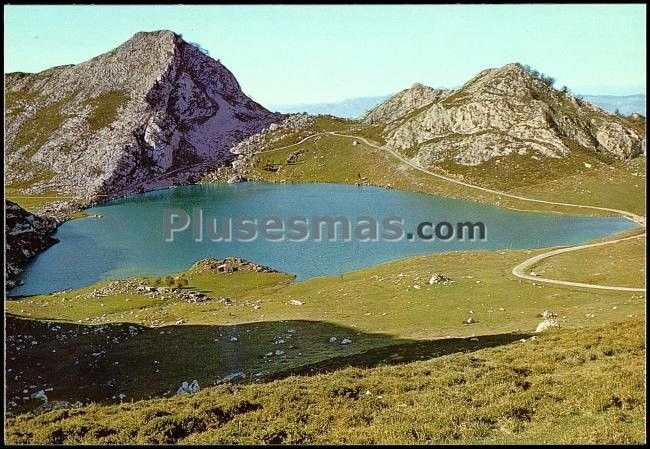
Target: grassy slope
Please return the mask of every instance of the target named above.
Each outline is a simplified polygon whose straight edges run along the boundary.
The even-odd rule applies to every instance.
[[[16,188],[7,187],[5,190],[5,198],[14,202],[29,212],[35,212],[42,207],[49,203],[55,201],[68,199],[69,197],[62,196],[57,193],[52,191],[37,195],[24,195]]]
[[[524,187],[518,188],[511,192],[521,195],[530,195],[540,199],[570,202],[580,204],[589,204],[604,207],[617,208],[633,212],[645,216],[646,158],[638,158],[628,162],[621,162],[608,166],[600,166],[594,169],[585,169],[582,173]]]
[[[421,172],[403,163],[388,153],[368,146],[361,142],[357,145],[352,145],[352,139],[333,136],[322,136],[293,147],[259,154],[252,173],[261,180],[273,182],[331,182],[352,184],[364,183],[403,190],[435,194],[449,197],[462,198],[519,209],[563,212],[575,214],[602,215],[606,212],[526,202],[457,185]],[[509,193],[545,200],[619,208],[641,213],[645,212],[645,159],[638,159],[630,163],[619,163],[613,166],[595,164],[591,169],[579,168],[574,175],[549,181],[537,179],[534,173],[530,174],[527,187],[513,190],[510,185],[498,186]],[[299,148],[306,152],[295,164],[286,164],[287,156]],[[282,167],[276,172],[268,171],[263,168],[269,162]],[[479,185],[491,186],[492,182],[478,182]]]
[[[80,410],[54,411],[35,417],[28,415],[8,419],[6,439],[12,443],[117,443],[121,442],[160,443],[510,443],[546,442],[617,443],[643,442],[645,438],[644,354],[643,323],[639,318],[599,328],[576,331],[561,331],[542,335],[534,341],[517,342],[499,347],[449,355],[404,365],[363,370],[350,368],[330,374],[307,377],[293,377],[268,384],[239,387],[224,386],[205,390],[195,395],[106,406],[90,406]]]
[[[641,238],[610,245],[586,249],[576,252],[565,253],[543,261],[532,268],[535,272],[545,277],[589,283],[625,286],[639,286],[646,274],[645,268],[646,264],[645,252],[646,238]],[[589,270],[585,270],[585,260],[589,261]]]
[[[33,385],[51,386],[50,399],[113,402],[119,393],[138,399],[174,392],[182,380],[198,379],[201,385],[210,385],[229,374],[242,371],[251,379],[267,379],[283,372],[336,357],[351,357],[367,351],[394,345],[412,345],[432,338],[532,332],[541,319],[536,315],[546,309],[557,311],[562,327],[569,328],[599,325],[644,313],[645,295],[615,292],[599,292],[538,285],[513,278],[510,274],[512,266],[534,253],[529,251],[507,252],[450,253],[415,257],[339,276],[294,282],[287,275],[254,273],[218,274],[186,274],[190,288],[206,292],[215,299],[205,303],[193,304],[171,300],[156,300],[135,294],[90,299],[74,296],[86,293],[92,288],[7,302],[6,311],[17,317],[58,321],[64,330],[53,331],[40,321],[16,320],[9,335],[34,335],[36,340],[49,342],[17,349],[14,343],[7,345],[9,365],[20,377],[7,379],[10,398]],[[450,285],[427,285],[432,272],[442,272],[456,281]],[[71,372],[94,383],[81,389],[66,380]],[[352,338],[353,344],[345,345],[328,343],[331,336]],[[126,322],[137,326],[137,335],[129,336]],[[467,326],[462,324],[470,315],[478,322]],[[290,298],[304,301],[302,306],[289,305]],[[228,307],[217,300],[225,296],[232,300]],[[277,350],[285,351],[282,356],[264,356]],[[100,331],[97,324],[117,323]],[[643,247],[632,249],[641,258]],[[581,264],[585,277],[591,268]],[[64,340],[52,339],[58,333],[65,336]],[[97,358],[88,354],[107,351]],[[165,327],[149,328],[153,322]],[[286,341],[275,345],[278,336]],[[231,336],[237,336],[238,342],[229,341]],[[181,318],[184,325],[174,325]]]

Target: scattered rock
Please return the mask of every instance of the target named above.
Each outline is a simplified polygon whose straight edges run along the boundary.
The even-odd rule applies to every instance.
[[[178,387],[177,393],[178,395],[187,394],[193,394],[197,393],[200,389],[199,385],[197,380],[193,380],[189,385],[187,381],[183,381],[179,388]]]
[[[215,383],[219,384],[231,382],[235,380],[242,379],[244,379],[246,376],[244,372],[236,372],[227,375],[220,380]]]
[[[435,273],[437,274],[432,275],[430,279],[429,280],[429,284],[432,285],[440,284],[441,285],[447,285],[453,281],[449,278],[439,273]]]
[[[287,165],[288,164],[295,164],[300,157],[304,155],[305,151],[301,149],[300,149],[289,154],[286,160]]]
[[[37,399],[42,401],[45,403],[49,402],[48,401],[48,398],[44,390],[40,390],[36,392],[31,394],[30,398],[33,399]]]
[[[553,329],[559,329],[560,327],[559,323],[555,320],[549,318],[539,323],[537,327],[535,332],[538,333],[544,332]]]

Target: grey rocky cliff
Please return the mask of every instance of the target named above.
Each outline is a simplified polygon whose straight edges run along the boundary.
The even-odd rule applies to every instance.
[[[55,231],[59,223],[56,219],[38,217],[26,211],[11,201],[5,200],[5,284],[8,289],[14,286],[15,276],[22,271],[30,259],[43,250],[58,242],[56,238],[51,236]]]
[[[6,78],[7,105],[6,110],[7,184],[18,183],[32,186],[26,193],[53,190],[84,198],[102,199],[179,183],[195,181],[209,167],[216,167],[231,159],[230,147],[282,119],[282,115],[270,112],[246,96],[231,72],[221,64],[170,30],[137,34],[114,50],[77,65],[57,67],[35,74],[9,73]]]
[[[489,69],[480,73],[456,91],[444,91],[435,96],[432,89],[427,91],[418,85],[409,91],[404,91],[368,113],[364,120],[368,123],[380,123],[384,125],[383,135],[388,146],[412,157],[414,161],[424,166],[445,162],[473,166],[497,157],[514,154],[534,156],[538,158],[560,158],[568,155],[575,149],[613,158],[630,158],[642,153],[645,146],[644,120],[640,126],[623,117],[612,115],[591,104],[573,97],[569,93],[556,90],[518,64],[510,64],[498,69]],[[420,92],[427,92],[420,103],[411,99]]]

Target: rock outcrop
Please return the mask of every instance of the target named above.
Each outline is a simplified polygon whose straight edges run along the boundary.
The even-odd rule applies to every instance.
[[[363,120],[369,124],[384,124],[382,134],[388,146],[408,156],[422,166],[449,163],[468,166],[474,166],[501,156],[520,155],[536,156],[543,164],[543,158],[563,158],[576,151],[581,151],[610,158],[624,159],[640,155],[645,147],[645,120],[631,119],[610,114],[591,104],[574,97],[566,90],[555,90],[547,79],[518,64],[510,64],[501,68],[484,70],[456,91],[438,91],[418,85],[398,94],[369,112]]]
[[[197,181],[209,167],[214,168],[233,158],[228,148],[280,120],[283,116],[269,111],[245,95],[231,72],[219,62],[171,31],[138,32],[128,41],[111,51],[80,64],[57,67],[36,74],[12,73],[6,76],[6,144],[7,184],[30,186],[25,193],[55,190],[79,197],[99,200],[173,184]]]
[[[220,259],[208,258],[199,260],[190,267],[190,271],[201,273],[209,272],[222,273],[229,273],[241,271],[248,272],[278,273],[278,271],[272,268],[254,263],[241,258],[229,257],[221,260]]]
[[[8,289],[14,286],[15,276],[22,271],[32,257],[59,241],[52,236],[59,223],[54,219],[38,217],[26,211],[15,203],[5,200],[5,214],[6,218],[5,225],[5,284]]]
[[[379,105],[367,112],[362,118],[362,122],[371,125],[396,122],[416,110],[428,105],[442,100],[454,91],[441,89],[436,89],[423,85],[419,83],[415,83],[412,87],[401,91]]]

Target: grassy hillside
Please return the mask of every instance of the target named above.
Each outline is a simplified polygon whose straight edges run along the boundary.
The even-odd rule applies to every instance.
[[[334,373],[309,377],[300,376],[261,385],[215,387],[191,395],[106,406],[93,405],[80,409],[54,411],[37,416],[25,415],[8,419],[6,436],[9,443],[430,443],[639,443],[645,441],[644,344],[642,319],[633,319],[601,327],[572,331],[563,330],[487,349],[456,353],[409,364],[365,370],[349,368]]]
[[[120,393],[132,400],[174,394],[181,381],[197,379],[201,385],[211,385],[236,372],[246,374],[238,382],[265,381],[290,372],[306,372],[313,364],[354,365],[373,366],[387,358],[418,354],[427,358],[443,349],[416,351],[419,343],[441,338],[459,338],[447,341],[477,347],[484,343],[472,340],[476,336],[528,334],[535,330],[543,310],[554,310],[562,328],[589,327],[644,314],[645,295],[620,292],[597,292],[523,282],[510,274],[512,267],[536,251],[464,252],[418,256],[342,275],[295,282],[291,276],[275,273],[183,273],[189,289],[206,293],[212,299],[202,303],[189,303],[171,295],[166,299],[149,297],[142,292],[112,294],[105,290],[106,282],[80,290],[7,301],[9,335],[31,335],[7,342],[8,365],[17,375],[7,378],[8,397],[16,399],[15,411],[26,411],[39,405],[39,401],[23,401],[23,389],[54,388],[47,396],[55,400],[116,403]],[[572,275],[590,277],[597,269],[592,264],[571,265]],[[448,285],[428,285],[429,277],[439,271],[455,281]],[[643,257],[643,245],[623,248],[626,256],[635,260]],[[628,272],[627,264],[611,266],[612,274]],[[635,286],[644,284],[642,275],[628,281]],[[72,372],[80,384],[69,383]],[[345,337],[353,340],[347,345],[340,344]],[[476,322],[469,325],[462,323],[470,317]],[[560,270],[563,260],[552,262]],[[302,305],[291,305],[291,300],[301,301]]]
[[[49,191],[39,194],[25,195],[16,188],[7,187],[5,191],[5,198],[14,202],[26,210],[33,213],[37,212],[41,208],[55,201],[65,201],[72,200],[73,197],[62,195],[55,191]]]
[[[568,176],[559,177],[555,180],[538,183],[514,189],[509,192],[541,199],[555,201],[560,201],[621,209],[633,212],[645,216],[646,164],[646,159],[641,157],[625,162],[620,162],[610,165],[602,165],[589,169],[583,169],[581,173]]]
[[[611,245],[596,247],[574,252],[565,253],[543,261],[531,269],[542,276],[557,279],[596,284],[627,286],[637,286],[646,277],[646,261],[645,252],[646,240],[645,236],[637,239],[630,240]],[[590,270],[585,270],[585,260],[589,261]]]
[[[548,211],[591,215],[608,213],[597,211],[527,202],[458,185],[422,172],[402,162],[385,151],[371,147],[360,141],[353,145],[354,139],[323,134],[300,145],[262,153],[256,156],[252,169],[253,178],[271,182],[328,182],[352,184],[367,184],[457,198],[463,198],[518,209]],[[645,159],[640,158],[629,162],[620,162],[610,166],[595,162],[589,170],[581,163],[572,168],[571,176],[554,172],[555,177],[550,181],[537,172],[530,172],[524,187],[513,188],[523,183],[506,183],[508,177],[495,176],[484,170],[481,178],[468,180],[479,186],[496,187],[508,193],[544,200],[617,208],[621,208],[643,214],[645,210]],[[303,153],[294,164],[287,163],[290,154],[301,149]],[[520,171],[509,171],[509,177],[523,175]],[[494,186],[494,181],[499,179],[502,184]],[[267,166],[274,166],[275,170],[267,170]],[[363,134],[356,130],[351,132],[357,135]],[[449,175],[445,171],[439,170],[440,174]]]

